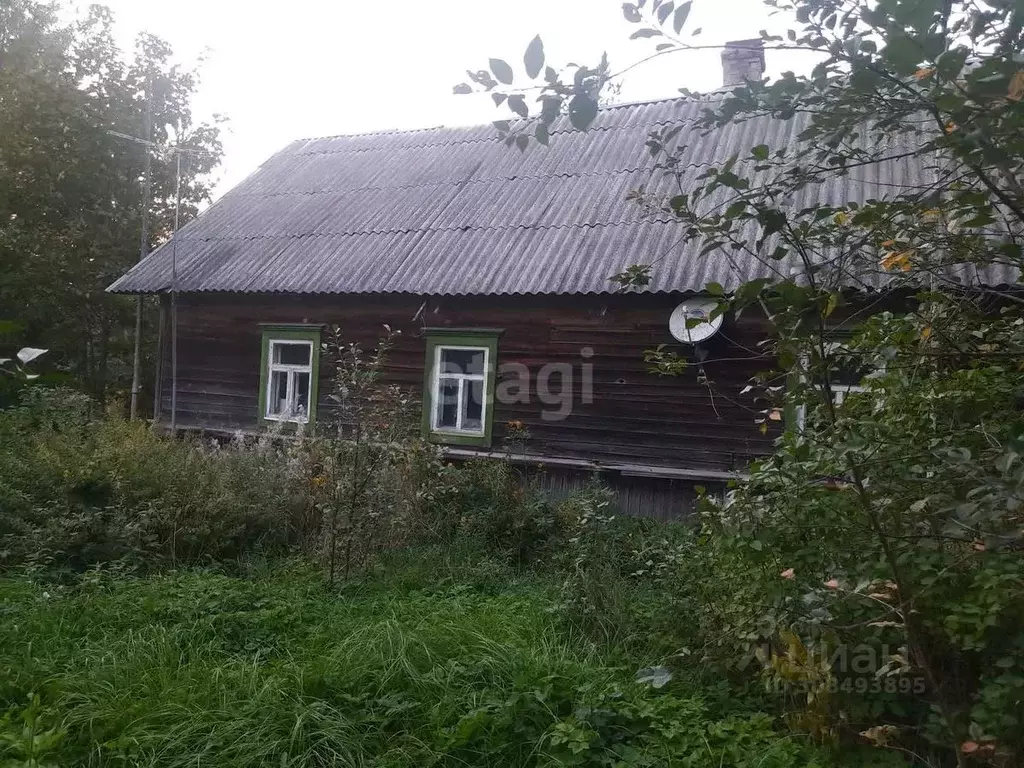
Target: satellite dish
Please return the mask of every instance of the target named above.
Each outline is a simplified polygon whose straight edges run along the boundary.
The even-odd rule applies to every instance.
[[[669,322],[669,331],[675,339],[683,343],[694,344],[704,341],[714,336],[720,328],[723,322],[723,316],[719,315],[711,320],[711,314],[719,303],[712,299],[692,299],[683,302],[672,312]],[[698,319],[699,323],[691,322]]]

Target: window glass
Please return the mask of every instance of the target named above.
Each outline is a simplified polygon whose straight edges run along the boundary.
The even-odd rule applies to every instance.
[[[483,425],[483,391],[484,381],[466,381],[465,394],[463,401],[463,429],[469,431],[482,431]]]
[[[459,391],[459,384],[458,380],[442,378],[439,383],[439,390],[437,394],[437,427],[444,429],[457,429],[457,424],[459,405],[458,397]]]
[[[295,405],[294,414],[300,416],[304,417],[308,415],[309,394],[310,384],[310,374],[306,372],[296,372],[294,375],[294,401]]]
[[[310,362],[311,345],[304,343],[288,343],[274,342],[274,363],[282,365],[308,366]]]
[[[834,341],[827,344],[827,351],[830,357],[830,368],[828,378],[829,382],[836,385],[851,386],[860,386],[864,377],[870,377],[877,372],[860,351],[850,348],[842,341]]]
[[[492,408],[487,395],[493,391],[494,359],[497,353],[497,333],[492,334],[481,329],[472,329],[463,334],[456,329],[440,331],[434,339],[428,338],[428,366],[426,371],[423,425],[425,435],[435,434],[437,441],[455,444],[485,446],[490,444],[490,424],[492,420]]]
[[[829,373],[829,381],[834,384],[841,385],[860,385],[865,377],[870,377],[875,371],[870,365],[863,365],[858,361],[848,358],[838,361],[836,365],[832,367]]]
[[[441,349],[440,369],[441,373],[459,373],[469,375],[484,375],[484,360],[485,354],[484,350]]]
[[[316,385],[313,376],[316,359],[317,339],[275,339],[264,335],[267,356],[265,375],[265,401],[260,404],[262,416],[270,420],[304,423],[311,419],[315,410],[314,394]]]
[[[287,413],[288,409],[288,371],[273,371],[271,374],[269,393],[268,413],[272,415],[282,415]]]
[[[435,395],[436,405],[434,428],[478,435],[484,432],[484,396],[486,375],[484,362],[486,354],[485,349],[465,349],[440,347],[438,359],[439,369],[437,374]]]

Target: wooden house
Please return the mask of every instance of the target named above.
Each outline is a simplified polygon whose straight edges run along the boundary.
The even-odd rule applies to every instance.
[[[755,405],[738,394],[754,373],[772,366],[757,350],[767,331],[758,317],[727,318],[720,332],[701,346],[703,376],[660,377],[649,372],[642,351],[663,344],[693,355],[669,333],[669,316],[681,301],[698,294],[712,281],[730,289],[760,274],[761,264],[701,254],[697,245],[681,246],[677,224],[649,216],[626,198],[632,189],[651,182],[647,135],[668,125],[690,126],[707,104],[690,98],[603,107],[588,133],[574,132],[565,120],[554,124],[549,148],[533,144],[523,153],[505,146],[491,125],[315,138],[292,142],[109,288],[112,292],[176,296],[176,328],[164,312],[155,416],[160,424],[211,431],[256,430],[271,423],[313,421],[325,407],[325,370],[318,364],[322,328],[339,325],[345,338],[372,349],[385,323],[402,332],[390,358],[389,378],[423,397],[423,432],[458,458],[501,453],[509,423],[521,422],[529,429],[529,459],[546,466],[551,484],[570,486],[596,470],[617,489],[626,510],[665,518],[688,510],[696,485],[718,487],[771,449],[774,433],[762,434],[755,421]],[[689,126],[678,136],[694,173],[757,145],[791,142],[800,123],[760,118],[705,135]],[[910,156],[860,176],[853,172],[822,188],[809,188],[797,205],[885,197],[927,171]],[[646,290],[621,293],[609,278],[632,264],[658,264]],[[177,346],[176,374],[170,375],[173,345]]]

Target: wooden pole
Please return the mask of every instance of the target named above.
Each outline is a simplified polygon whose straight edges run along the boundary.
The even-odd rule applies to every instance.
[[[181,152],[176,150],[176,201],[174,219],[174,230],[171,241],[171,396],[170,428],[172,435],[176,434],[177,422],[178,357],[178,300],[176,250],[180,214],[181,194]]]
[[[146,96],[146,108],[144,114],[144,149],[145,153],[143,173],[143,185],[140,244],[140,262],[148,254],[149,218],[151,187],[151,149],[152,117],[151,87],[147,87]],[[135,420],[138,415],[138,402],[141,385],[141,342],[143,326],[143,295],[136,296],[134,343],[133,372],[130,401],[130,419]]]
[[[165,373],[165,362],[168,332],[167,332],[169,297],[163,293],[160,298],[155,374],[153,417],[153,424],[159,423],[163,412],[163,397]]]

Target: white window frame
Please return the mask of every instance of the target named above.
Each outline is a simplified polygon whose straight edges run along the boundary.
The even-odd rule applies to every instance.
[[[482,346],[436,344],[433,364],[432,387],[432,411],[430,419],[430,429],[434,433],[478,437],[486,435],[488,408],[487,396],[488,386],[487,378],[490,368],[490,348]],[[441,367],[442,354],[445,350],[458,351],[483,352],[483,374],[471,374],[446,372],[442,374]],[[463,429],[465,404],[469,401],[463,398],[466,382],[481,381],[482,397],[480,425],[479,429]],[[458,381],[456,427],[443,427],[439,424],[442,408],[441,379]]]
[[[267,378],[264,408],[264,419],[271,421],[305,424],[309,422],[309,413],[313,405],[311,401],[313,394],[313,364],[315,349],[314,342],[310,340],[271,337],[267,341]],[[309,362],[305,365],[288,365],[274,362],[275,345],[301,345],[309,348]],[[287,372],[289,411],[287,415],[271,413],[273,385],[275,372]],[[297,391],[295,380],[298,373],[308,374],[307,406],[305,415],[294,414],[294,400]]]
[[[846,398],[849,393],[858,393],[866,391],[866,387],[861,385],[847,384],[842,384],[830,383],[830,387],[833,404],[838,407],[842,406]]]

